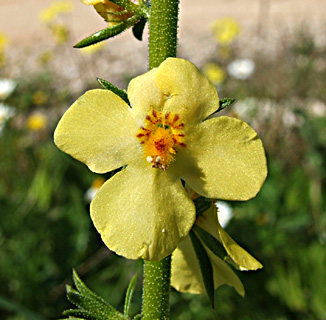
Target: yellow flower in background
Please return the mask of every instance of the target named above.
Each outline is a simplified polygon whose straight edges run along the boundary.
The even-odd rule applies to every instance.
[[[59,15],[63,13],[69,13],[73,11],[74,7],[72,3],[67,1],[60,1],[58,2],[53,2],[50,7],[41,11],[39,17],[41,21],[45,23],[50,23],[54,21],[58,16]]]
[[[53,55],[54,55],[53,51],[49,50],[45,50],[47,51],[42,52],[38,58],[40,62],[43,65],[47,65],[52,59],[53,61]]]
[[[30,131],[34,131],[35,132],[43,130],[47,127],[48,121],[48,119],[46,115],[40,112],[34,112],[34,113],[30,115],[27,119],[27,127]]]
[[[33,95],[32,100],[35,105],[39,105],[43,104],[47,101],[48,97],[46,93],[42,91],[36,91]]]
[[[217,86],[223,83],[226,78],[226,73],[218,64],[214,63],[207,63],[203,68],[203,72],[204,74],[213,84]]]
[[[57,43],[60,44],[67,42],[69,35],[69,31],[67,27],[65,25],[61,24],[54,24],[52,25],[51,25],[50,29],[52,32],[54,36]]]
[[[187,236],[178,246],[172,255],[171,284],[178,291],[196,294],[205,293],[206,291],[199,264],[190,236]],[[237,244],[226,232],[221,226],[218,220],[218,214],[215,205],[212,205],[202,216],[197,219],[196,224],[212,236],[223,245],[228,255],[227,260],[239,270],[256,270],[262,268],[262,265],[254,258]],[[222,285],[226,284],[233,287],[240,295],[244,296],[245,292],[244,288],[240,280],[227,263],[217,256],[203,243],[206,252],[211,262],[213,270],[214,288],[216,289]]]
[[[255,196],[260,189],[267,175],[266,160],[263,145],[254,130],[245,123],[237,119],[226,117],[207,118],[219,108],[219,101],[215,86],[190,62],[182,59],[169,58],[158,67],[132,80],[127,91],[131,107],[110,90],[90,90],[83,95],[69,108],[60,121],[55,131],[54,137],[56,145],[62,150],[85,164],[95,173],[103,173],[124,167],[101,187],[91,204],[91,217],[104,242],[110,249],[127,258],[133,259],[160,260],[174,251],[179,242],[187,236],[195,221],[196,213],[194,204],[183,186],[181,179],[187,183],[195,192],[205,197],[229,200],[246,200]]]
[[[8,45],[9,41],[7,37],[4,33],[0,31],[0,52],[2,52]]]
[[[231,43],[235,40],[238,35],[240,31],[240,26],[238,22],[234,19],[230,18],[222,18],[222,19],[215,21],[212,25],[212,29],[214,33],[216,41],[223,45],[227,45]]]
[[[131,17],[133,14],[129,12],[123,13],[119,13],[125,11],[124,7],[119,6],[112,2],[108,0],[81,0],[84,4],[89,5],[93,5],[98,14],[106,21],[109,22],[109,26],[113,26],[117,24],[121,21],[125,20]]]
[[[9,41],[8,39],[3,32],[0,31],[0,66],[5,64],[6,62],[6,57],[4,51],[5,49],[8,45]]]

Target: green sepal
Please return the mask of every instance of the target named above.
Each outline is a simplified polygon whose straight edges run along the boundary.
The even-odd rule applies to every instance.
[[[219,109],[216,111],[220,111],[228,107],[233,104],[236,100],[237,99],[233,98],[226,97],[224,98],[223,99],[219,101]]]
[[[134,320],[140,320],[142,318],[142,314],[140,314],[136,315],[133,319]]]
[[[115,86],[106,80],[99,78],[97,78],[98,82],[100,83],[103,88],[111,91],[117,95],[121,98],[129,105],[130,105],[129,99],[128,98],[127,91],[123,89],[121,89]]]
[[[208,248],[218,257],[223,260],[227,260],[228,255],[225,249],[221,243],[214,237],[203,229],[197,225],[193,225],[193,229]]]
[[[105,320],[125,320],[129,319],[126,317],[111,306],[100,297],[93,292],[83,283],[74,270],[73,273],[73,279],[77,290],[73,289],[71,286],[67,285],[67,297],[69,301],[77,307],[77,309],[71,309],[64,311],[63,315],[75,318],[76,317],[82,317],[77,319]]]
[[[124,315],[128,317],[129,315],[130,308],[131,302],[132,299],[134,294],[135,288],[137,281],[137,274],[135,274],[132,278],[129,284],[126,294],[124,308]]]
[[[200,196],[193,200],[193,201],[195,205],[196,209],[196,218],[200,217],[201,215],[209,209],[212,204],[212,200],[210,199],[208,199],[202,196]]]
[[[130,27],[136,24],[141,18],[142,17],[138,15],[134,15],[134,16],[116,25],[108,27],[99,31],[84,39],[77,43],[74,47],[75,48],[83,48],[111,38],[121,33]]]
[[[142,41],[142,38],[145,25],[147,21],[146,19],[141,19],[138,23],[133,26],[132,31],[134,36],[137,40]]]
[[[213,268],[211,262],[205,249],[201,242],[193,231],[191,230],[189,234],[192,242],[193,247],[197,257],[199,263],[202,276],[205,287],[209,300],[211,304],[212,308],[214,308],[214,287]]]
[[[125,22],[122,22],[117,25],[103,29],[82,40],[75,45],[74,48],[83,48],[111,38],[121,33],[126,30],[128,26],[127,26]]]

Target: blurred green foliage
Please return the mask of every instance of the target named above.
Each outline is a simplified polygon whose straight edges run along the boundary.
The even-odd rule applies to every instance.
[[[326,186],[326,111],[322,113],[326,106],[326,47],[316,47],[312,36],[301,30],[291,42],[287,42],[278,54],[267,59],[258,54],[254,59],[256,70],[252,77],[245,81],[227,77],[219,92],[222,97],[231,96],[240,101],[228,112],[253,124],[264,142],[268,159],[269,175],[263,188],[256,198],[244,203],[232,203],[234,216],[227,228],[232,237],[265,265],[261,271],[238,273],[244,283],[247,293],[244,299],[229,287],[223,287],[216,292],[216,310],[212,310],[206,296],[185,294],[171,291],[171,313],[174,319],[238,319],[242,320],[279,319],[326,320],[326,280],[324,268],[326,261],[326,205],[324,197]],[[132,276],[138,271],[139,278],[134,301],[131,307],[131,314],[138,314],[140,306],[142,262],[129,261],[109,252],[103,245],[89,217],[88,204],[84,195],[97,177],[83,165],[58,150],[52,142],[53,131],[60,116],[76,97],[72,96],[58,84],[58,76],[43,69],[39,74],[20,79],[15,91],[5,102],[15,108],[15,114],[6,124],[0,134],[0,200],[1,216],[0,241],[0,318],[11,320],[59,319],[63,310],[70,307],[65,297],[65,283],[72,284],[71,274],[74,267],[87,286],[122,311],[125,291]],[[49,119],[45,128],[32,131],[26,124],[29,116],[40,109]],[[215,61],[223,65],[226,61],[215,56]],[[238,52],[233,50],[230,60],[237,56]]]

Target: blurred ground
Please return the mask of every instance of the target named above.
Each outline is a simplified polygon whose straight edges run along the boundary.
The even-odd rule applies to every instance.
[[[180,27],[181,33],[186,32],[193,32],[196,36],[203,32],[208,32],[210,24],[217,18],[225,16],[231,16],[237,19],[245,29],[243,30],[258,31],[269,28],[270,32],[280,32],[284,29],[288,29],[303,22],[316,29],[317,33],[319,26],[325,24],[326,18],[326,0],[249,0],[245,1],[241,0],[207,0],[203,1],[191,0],[181,0],[181,6]],[[19,45],[20,46],[29,45],[33,40],[33,44],[40,45],[49,41],[46,31],[42,28],[38,19],[38,12],[47,7],[54,1],[52,0],[1,0],[0,5],[1,18],[0,23],[0,29],[10,37],[13,46]],[[73,32],[77,40],[87,35],[94,30],[102,28],[106,25],[94,12],[84,5],[78,0],[72,0],[76,7],[72,17]]]
[[[119,85],[118,75],[124,74],[134,75],[145,71],[147,64],[147,52],[146,35],[143,42],[133,39],[130,30],[113,39],[108,43],[110,47],[100,61],[95,61],[93,65],[86,67],[85,58],[80,58],[76,50],[71,47],[86,36],[106,27],[106,23],[90,7],[82,4],[80,0],[70,0],[75,5],[75,9],[64,22],[69,28],[70,38],[64,49],[58,50],[50,33],[40,21],[38,17],[41,10],[49,7],[53,0],[0,0],[0,30],[9,38],[10,46],[8,50],[11,67],[7,76],[17,77],[27,72],[34,71],[39,68],[37,62],[41,53],[47,50],[55,50],[56,61],[52,64],[52,68],[68,78],[77,79],[82,71],[88,78],[103,77]],[[222,17],[233,17],[241,24],[242,30],[239,42],[243,57],[250,57],[253,50],[257,49],[268,54],[273,54],[279,45],[278,39],[282,36],[291,34],[295,28],[304,24],[316,37],[316,43],[325,44],[326,40],[325,30],[326,22],[326,0],[256,0],[207,0],[203,1],[191,0],[182,0],[180,6],[180,38],[178,55],[192,61],[200,67],[217,51],[210,28],[213,21]],[[109,68],[105,66],[104,60],[110,60]],[[83,66],[85,70],[80,71]]]

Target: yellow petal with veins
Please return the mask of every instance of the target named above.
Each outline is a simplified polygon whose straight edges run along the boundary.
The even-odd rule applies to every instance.
[[[108,90],[103,90],[97,89],[88,91],[75,102],[66,112],[60,121],[55,131],[54,136],[55,144],[63,151],[80,161],[84,163],[93,171],[99,173],[105,173],[125,165],[133,162],[135,158],[142,158],[142,152],[136,136],[138,127],[132,116],[130,107],[118,96]]]
[[[206,292],[200,269],[199,263],[189,236],[186,237],[178,246],[178,247],[174,252],[172,256],[171,285],[177,290],[181,292],[185,292],[197,294],[204,293]],[[237,292],[244,297],[245,291],[243,285],[237,276],[227,264],[210,252],[208,248],[204,246],[208,254],[212,264],[214,279],[214,287],[215,289],[224,284],[234,287]]]
[[[214,86],[204,75],[202,75],[195,65],[186,60],[174,58],[168,58],[158,67],[155,77],[155,81],[157,86],[164,95],[166,96],[167,100],[164,106],[164,111],[178,114],[188,126],[202,121],[219,108],[219,100],[218,95]]]
[[[162,92],[157,88],[155,81],[155,75],[157,71],[157,67],[148,72],[131,80],[128,87],[128,97],[132,108],[132,112],[139,125],[142,126],[146,117],[153,109],[157,111],[162,111],[166,98]]]
[[[235,264],[235,266],[239,268],[242,271],[251,270],[255,270],[259,269],[263,267],[262,264],[253,257],[246,251],[237,244],[228,234],[221,226],[218,222],[218,230],[222,243],[228,254]]]
[[[194,127],[192,132],[187,132],[186,141],[187,147],[179,151],[177,164],[180,175],[195,192],[208,198],[214,198],[224,200],[247,200],[255,196],[261,188],[267,176],[267,170],[266,159],[263,145],[256,133],[249,125],[240,120],[233,118],[221,116],[207,120]]]
[[[171,174],[161,170],[151,168],[144,160],[128,167],[115,175],[101,187],[91,204],[91,217],[96,228],[101,235],[102,239],[107,246],[118,254],[130,259],[161,260],[172,252],[180,241],[188,234],[195,220],[195,210],[194,205],[182,185],[181,181]]]
[[[242,271],[249,270],[255,270],[259,269],[263,267],[261,263],[260,263],[245,250],[236,243],[221,226],[218,220],[218,214],[216,206],[212,205],[203,215],[196,220],[196,224],[210,234],[216,238],[224,247],[231,260],[230,262],[238,269]]]

